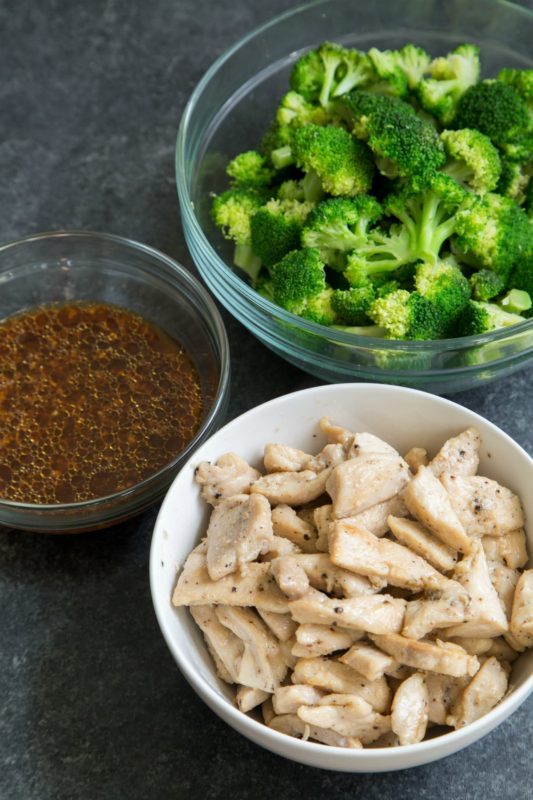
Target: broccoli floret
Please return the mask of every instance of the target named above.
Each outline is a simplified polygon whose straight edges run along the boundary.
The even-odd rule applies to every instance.
[[[528,292],[518,289],[512,289],[496,302],[503,310],[517,314],[521,314],[530,310],[532,306],[532,299]]]
[[[446,125],[453,119],[458,103],[467,90],[479,80],[480,69],[479,56],[479,48],[471,44],[462,44],[446,56],[434,59],[427,68],[429,78],[421,80],[418,86],[418,99],[423,109],[433,115],[442,123]],[[472,125],[463,125],[460,127],[476,127]]]
[[[302,201],[305,199],[303,186],[301,180],[289,179],[281,183],[278,188],[277,193],[278,198],[282,200],[295,200]]]
[[[501,160],[502,167],[500,178],[497,187],[497,192],[502,195],[514,199],[517,203],[522,204],[526,198],[528,188],[533,170],[533,164],[523,164],[519,161],[512,160],[504,156]]]
[[[533,116],[533,69],[527,69],[521,70],[508,68],[501,70],[496,79],[511,86],[519,94],[527,106]]]
[[[370,285],[365,287],[351,288],[347,290],[334,290],[332,297],[332,307],[335,312],[338,324],[348,326],[362,326],[369,323],[367,311],[376,296],[374,288]]]
[[[352,253],[348,254],[344,274],[351,286],[363,286],[373,281],[384,282],[390,279],[389,272],[396,272],[401,267],[417,259],[413,247],[413,243],[408,230],[402,225],[392,224],[386,230],[382,228],[375,228],[369,231],[364,241],[362,241]]]
[[[324,191],[336,196],[353,196],[366,192],[370,189],[374,172],[374,164],[371,154],[366,145],[356,139],[344,129],[333,126],[323,127],[309,124],[297,129],[294,134],[293,148],[296,164],[306,172],[316,175]]]
[[[410,292],[402,289],[389,293],[384,297],[376,299],[371,305],[368,311],[368,315],[377,325],[386,329],[388,333],[388,338],[395,339],[420,340],[429,340],[439,338],[443,330],[443,322],[436,306],[425,298],[418,291]]]
[[[376,164],[380,172],[389,178],[404,177],[416,188],[423,186],[431,175],[445,163],[444,148],[433,126],[418,116],[412,107],[398,98],[358,91],[354,91],[339,101],[338,108],[348,121],[357,137],[366,141],[376,158]]]
[[[511,274],[508,284],[511,289],[518,289],[526,292],[533,298],[533,244],[527,251],[522,258],[518,260]],[[531,316],[531,312],[524,312],[527,317]]]
[[[333,291],[330,287],[326,287],[321,293],[309,299],[300,315],[304,318],[319,324],[329,326],[333,324],[337,321],[337,316],[332,304]]]
[[[531,223],[533,220],[533,179],[531,179],[528,184],[524,193],[523,208],[528,217]]]
[[[398,51],[398,63],[406,75],[409,88],[412,90],[416,89],[421,80],[428,69],[431,62],[431,56],[422,48],[409,42]]]
[[[469,278],[469,282],[471,287],[473,299],[480,301],[487,301],[491,300],[502,292],[505,287],[505,282],[501,276],[492,270],[486,269],[472,273]]]
[[[324,266],[317,249],[305,248],[300,250],[295,250],[288,253],[276,264],[271,269],[271,273],[274,301],[288,311],[301,315],[310,300],[319,295],[326,289]]]
[[[455,214],[455,248],[460,253],[465,253],[470,260],[474,259],[479,265],[495,270],[507,284],[511,269],[530,248],[533,236],[533,230],[524,211],[512,200],[493,193],[487,193],[482,199],[470,194]]]
[[[272,169],[268,167],[267,161],[265,157],[257,151],[251,150],[237,155],[227,166],[226,171],[228,175],[236,185],[244,187],[251,187],[258,188],[268,186],[272,180],[274,174]]]
[[[505,158],[515,161],[527,163],[532,160],[533,148],[533,132],[526,132],[507,142],[500,143],[499,147]]]
[[[460,100],[453,122],[454,128],[472,128],[486,135],[496,144],[507,142],[527,132],[530,125],[530,116],[527,108],[520,96],[510,85],[494,80],[485,80],[474,86],[470,87]]]
[[[493,331],[497,329],[514,325],[525,321],[524,317],[517,314],[507,312],[494,303],[484,302],[469,300],[458,322],[456,332],[460,335],[477,335]]]
[[[399,50],[387,50],[381,51],[376,48],[369,50],[368,54],[377,75],[381,80],[370,87],[372,91],[405,98],[409,91],[417,87],[432,60],[429,54],[420,47],[411,44],[407,44]]]
[[[279,261],[286,253],[299,247],[302,227],[305,220],[312,209],[313,204],[296,200],[289,200],[271,199],[251,217],[251,240],[252,250],[266,267],[270,267]]]
[[[453,259],[449,258],[435,263],[419,263],[416,268],[415,287],[422,297],[434,304],[438,309],[442,322],[444,334],[450,329],[463,310],[471,296],[471,290],[469,282]]]
[[[302,234],[302,244],[306,247],[317,248],[328,265],[335,266],[337,262],[336,255],[337,251],[344,253],[355,249],[364,243],[368,228],[380,218],[382,211],[380,204],[372,197],[365,195],[360,195],[353,198],[334,198],[323,201],[316,206],[307,219]]]
[[[331,98],[347,92],[357,86],[368,84],[372,78],[372,71],[369,59],[365,54],[355,50],[350,50],[334,43],[325,42],[317,49],[307,53],[295,63],[290,80],[291,88],[302,95],[307,100],[311,102],[319,102],[322,106],[327,107]]]
[[[258,294],[274,303],[274,294],[273,283],[269,273],[265,270],[262,270],[259,275],[255,283],[254,287]]]
[[[306,100],[302,95],[294,91],[290,91],[284,95],[276,112],[276,121],[279,126],[299,126],[310,123],[322,125],[330,121],[330,117],[322,107],[314,105]]]
[[[215,224],[220,228],[224,237],[235,242],[234,264],[248,274],[252,281],[256,279],[261,267],[261,260],[252,252],[251,241],[251,219],[265,201],[264,193],[248,188],[234,187],[213,198],[212,213]]]
[[[446,130],[441,133],[441,137],[448,159],[443,171],[468,188],[481,195],[496,188],[501,173],[501,161],[498,151],[489,138],[480,132],[470,129]]]

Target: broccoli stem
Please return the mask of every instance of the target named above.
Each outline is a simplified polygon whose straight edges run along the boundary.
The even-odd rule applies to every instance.
[[[442,170],[445,174],[454,179],[461,184],[468,184],[473,177],[473,170],[467,166],[465,162],[454,160],[448,162]]]
[[[430,194],[425,201],[423,206],[418,243],[418,254],[420,259],[434,263],[437,261],[440,249],[445,240],[454,232],[455,222],[453,216],[441,221],[446,212],[442,209],[442,201],[435,194]]]
[[[318,175],[313,169],[306,173],[306,174],[302,180],[302,187],[305,200],[311,202],[319,202],[323,195],[322,183]]]
[[[504,310],[508,312],[519,314],[532,308],[532,299],[528,292],[517,289],[511,289],[504,297],[497,301],[497,304]]]
[[[234,251],[233,264],[238,267],[248,274],[253,283],[256,281],[262,265],[260,260],[253,252],[250,244],[237,244]]]
[[[294,157],[290,145],[286,145],[272,151],[271,155],[271,159],[274,167],[279,170],[291,165],[294,161]]]

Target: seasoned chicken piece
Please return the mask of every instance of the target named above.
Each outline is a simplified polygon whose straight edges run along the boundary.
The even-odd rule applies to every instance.
[[[371,744],[366,746],[372,749],[397,747],[400,744],[398,736],[391,730],[383,734]]]
[[[294,684],[308,684],[325,690],[331,693],[348,694],[354,694],[366,701],[377,711],[381,713],[385,712],[389,706],[390,698],[390,691],[385,678],[369,681],[347,665],[328,658],[320,657],[309,659],[297,660],[291,679]]]
[[[306,623],[298,626],[296,633],[296,642],[292,648],[292,654],[300,658],[309,658],[327,655],[348,648],[355,641],[363,637],[363,632],[312,623]]]
[[[271,570],[274,577],[280,588],[289,598],[294,599],[300,598],[308,592],[310,586],[308,576],[301,566],[292,558],[288,556],[284,556],[271,562]]]
[[[295,554],[302,552],[300,547],[289,539],[281,536],[273,535],[269,544],[269,548],[267,552],[259,556],[259,560],[262,562],[269,562],[278,557]]]
[[[276,613],[285,613],[288,609],[287,599],[278,587],[267,563],[252,563],[248,565],[246,575],[231,574],[217,581],[211,581],[207,571],[205,549],[205,543],[197,547],[188,557],[174,590],[172,601],[173,606],[217,604],[223,604],[239,606],[252,606]]]
[[[235,495],[249,494],[251,485],[260,477],[260,472],[253,468],[249,464],[234,453],[226,453],[220,457],[216,463],[202,462],[197,466],[194,473],[196,481],[202,486],[201,495],[207,502],[214,506],[220,502]]]
[[[466,621],[448,628],[447,633],[448,637],[483,637],[490,638],[501,634],[508,630],[508,623],[502,606],[490,578],[488,567],[483,548],[479,540],[473,540],[472,545],[472,552],[461,561],[456,567],[453,576],[464,588],[470,597],[470,600],[465,617]]]
[[[380,649],[394,657],[396,661],[423,671],[430,671],[454,677],[461,677],[465,675],[473,676],[479,668],[479,661],[475,656],[471,656],[461,647],[445,642],[434,642],[413,640],[398,634],[370,635],[370,637]]]
[[[269,695],[267,699],[261,704],[261,712],[263,719],[264,724],[269,725],[273,718],[276,716],[273,707],[272,699],[272,695]]]
[[[440,477],[442,483],[448,492],[451,504],[464,529],[470,537],[481,537],[487,535],[499,536],[524,527],[524,515],[520,500],[513,492],[488,478],[476,475],[472,476],[449,475],[445,474]]]
[[[492,584],[496,591],[499,598],[507,619],[509,621],[511,617],[513,602],[515,591],[520,575],[519,571],[505,566],[499,562],[489,561],[488,559],[487,563]]]
[[[409,479],[409,467],[399,456],[369,453],[346,461],[334,468],[327,480],[326,489],[333,501],[333,515],[338,519],[354,516],[375,505],[390,499],[403,489]]]
[[[490,640],[492,644],[485,654],[486,656],[495,656],[501,661],[513,662],[518,657],[519,653],[506,641],[504,637],[498,637]]]
[[[508,567],[512,569],[522,568],[528,563],[528,557],[525,530],[523,528],[500,536],[483,536],[481,540],[484,548],[487,559],[495,561],[500,561]]]
[[[504,696],[507,690],[508,680],[506,671],[495,657],[490,657],[484,663],[468,686],[462,691],[446,719],[446,724],[456,728],[461,728],[475,721],[490,711]]]
[[[365,714],[365,707],[370,708],[366,703],[360,707],[353,701],[350,705],[324,704],[312,706],[302,706],[298,711],[298,717],[308,724],[317,725],[334,731],[340,735],[351,737],[361,741],[363,745],[370,744],[390,729],[390,717],[371,711]]]
[[[288,539],[296,545],[304,552],[312,553],[316,551],[317,532],[313,527],[300,518],[292,508],[285,504],[281,504],[272,510],[272,522],[274,535]]]
[[[220,678],[230,684],[238,682],[238,669],[244,650],[243,642],[228,629],[219,622],[213,606],[207,605],[191,606],[190,612],[196,623],[202,631],[208,649],[215,663],[216,671]]]
[[[333,505],[329,504],[315,508],[313,513],[314,523],[317,532],[316,549],[321,552],[328,552],[329,546],[328,540],[330,527],[333,520]]]
[[[339,597],[350,597],[371,594],[375,594],[381,587],[376,588],[367,579],[348,570],[343,569],[333,564],[328,555],[324,553],[316,553],[314,554],[305,554],[291,555],[284,558],[304,570],[312,587],[321,591]],[[272,568],[275,572],[276,566],[272,561]]]
[[[267,724],[274,730],[296,738],[305,739],[311,739],[326,745],[354,749],[359,749],[363,746],[360,741],[352,737],[343,736],[330,729],[321,728],[317,726],[308,724],[294,714],[287,714],[285,715],[276,716]]]
[[[427,466],[428,462],[428,455],[426,449],[419,447],[413,447],[404,455],[404,459],[408,465],[411,471],[415,474],[420,466]]]
[[[359,432],[354,434],[353,439],[348,449],[347,454],[349,458],[359,457],[367,454],[378,455],[383,454],[388,456],[399,457],[399,453],[390,445],[378,437],[368,432]]]
[[[529,645],[523,644],[510,630],[504,634],[503,639],[512,649],[518,653],[521,653],[525,651]],[[511,619],[512,622],[512,616]]]
[[[280,687],[275,690],[273,697],[273,707],[276,714],[295,714],[300,706],[305,705],[313,705],[319,702],[323,695],[322,691],[312,686],[304,684],[299,685],[294,684]]]
[[[297,472],[310,469],[316,471],[316,461],[315,457],[299,449],[281,444],[271,443],[267,443],[264,448],[264,465],[267,473],[286,472]]]
[[[245,608],[237,608],[229,606],[218,606],[215,611],[219,622],[230,630],[244,642],[244,652],[239,671],[239,683],[249,687],[262,690],[271,694],[281,684],[287,672],[287,666],[280,652],[279,643],[253,610]]]
[[[424,558],[439,571],[446,572],[454,568],[458,557],[457,552],[440,541],[416,521],[391,515],[388,519],[388,526],[397,540],[417,554]]]
[[[516,587],[512,609],[510,631],[518,644],[526,648],[533,646],[533,568],[522,573]]]
[[[257,493],[265,496],[271,504],[286,504],[292,506],[303,505],[317,499],[324,493],[332,468],[327,468],[318,473],[311,470],[305,470],[298,472],[282,472],[272,473],[261,477],[253,483],[250,490],[252,494]]]
[[[381,594],[348,598],[342,600],[328,597],[322,593],[312,590],[303,597],[289,602],[289,610],[295,620],[301,623],[315,623],[327,625],[334,623],[340,624],[344,628],[353,628],[357,630],[379,633],[394,632],[401,630],[402,626],[406,601]]]
[[[319,428],[327,437],[330,443],[341,444],[347,451],[354,439],[354,433],[340,426],[334,425],[328,417],[322,417],[319,421]]]
[[[272,613],[261,609],[257,609],[260,616],[271,631],[281,642],[285,642],[293,637],[297,628],[297,624],[293,621],[291,616],[289,613],[283,614]]]
[[[267,500],[261,496],[237,495],[220,502],[212,511],[207,531],[207,568],[210,578],[215,581],[227,575],[238,571],[245,575],[247,563],[255,560],[260,553],[266,553],[270,546],[273,534],[270,506]]]
[[[403,493],[403,499],[410,513],[449,547],[454,550],[459,550],[464,553],[470,552],[470,540],[466,533],[451,504],[450,497],[441,483],[434,475],[430,468],[421,466],[415,476],[407,485]]]
[[[425,677],[428,694],[428,710],[429,722],[438,725],[445,725],[447,717],[453,705],[455,704],[460,693],[468,683],[471,677],[454,678],[447,676],[428,672]]]
[[[424,738],[429,720],[429,711],[428,690],[424,676],[419,673],[415,673],[401,684],[395,693],[392,703],[391,714],[391,728],[398,736],[401,745],[415,744]]]
[[[330,535],[330,556],[333,563],[354,572],[372,577],[383,578],[390,584],[413,591],[425,589],[434,589],[445,586],[447,579],[422,558],[411,552],[408,548],[387,539],[379,539],[371,533],[347,520],[334,523]]]
[[[371,644],[364,642],[357,642],[352,645],[348,651],[339,657],[339,661],[349,666],[361,674],[367,679],[372,681],[382,677],[390,670],[394,670],[397,665],[393,658],[379,650]]]
[[[318,537],[318,533],[314,521],[314,516],[315,506],[312,504],[298,508],[296,512],[298,517],[305,523],[311,527],[315,532]]]
[[[429,463],[429,468],[437,478],[446,473],[457,475],[472,476],[476,474],[479,463],[479,451],[481,443],[481,438],[478,430],[472,427],[467,429],[460,434],[451,438],[446,441],[439,452]]]
[[[376,536],[381,537],[389,531],[389,527],[388,520],[390,515],[395,515],[397,518],[407,516],[408,512],[403,500],[400,495],[396,495],[390,499],[372,506],[358,514],[350,517],[345,520],[365,528],[371,532]]]
[[[459,637],[446,637],[446,641],[459,645],[469,653],[469,654],[479,656],[485,655],[491,648],[494,639],[485,637],[474,637],[470,638],[466,637],[463,638]],[[443,631],[443,636],[447,632]]]
[[[470,598],[468,594],[461,585],[455,581],[450,580],[443,591],[431,593],[428,599],[413,600],[407,603],[405,611],[404,626],[401,632],[404,637],[415,639],[421,639],[434,630],[440,628],[447,628],[464,621]]]
[[[239,686],[236,692],[236,702],[238,709],[244,713],[246,713],[260,705],[268,698],[270,697],[270,694],[260,689],[256,689],[245,686]]]

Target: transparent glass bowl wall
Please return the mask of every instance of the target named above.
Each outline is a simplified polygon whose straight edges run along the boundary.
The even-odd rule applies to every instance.
[[[464,40],[480,44],[484,76],[494,76],[502,66],[532,68],[533,12],[515,5],[484,0],[453,0],[443,3],[438,0],[372,0],[325,0],[289,11],[241,40],[212,66],[194,92],[182,118],[176,149],[176,177],[185,234],[191,254],[208,287],[233,315],[267,346],[289,361],[326,381],[373,380],[410,385],[440,393],[458,391],[515,371],[533,358],[533,320],[509,329],[481,336],[430,342],[394,342],[339,332],[302,320],[257,295],[231,268],[233,246],[224,240],[211,221],[211,194],[227,188],[226,163],[237,152],[256,146],[272,118],[275,107],[286,90],[291,67],[302,51],[328,38],[359,49],[397,47],[410,40],[437,54],[445,53]]]
[[[116,494],[79,503],[41,506],[0,500],[0,525],[51,532],[70,532],[107,526],[138,513],[162,497],[181,465],[189,456],[194,448],[211,435],[221,422],[225,413],[229,387],[229,349],[223,324],[215,305],[203,287],[172,259],[147,246],[114,236],[82,232],[61,232],[38,235],[0,247],[0,320],[20,311],[53,302],[94,301],[109,303],[132,310],[155,323],[183,344],[193,359],[199,373],[205,404],[204,418],[194,439],[171,462],[137,485]]]

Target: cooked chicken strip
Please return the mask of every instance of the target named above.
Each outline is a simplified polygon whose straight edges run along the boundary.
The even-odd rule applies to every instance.
[[[408,548],[387,539],[379,539],[371,533],[347,520],[335,522],[330,533],[330,556],[333,563],[337,565],[363,575],[384,579],[392,585],[414,591],[425,589],[434,589],[445,586],[447,579],[422,558],[411,552]]]
[[[407,464],[398,456],[377,453],[359,456],[346,461],[334,468],[327,480],[326,488],[333,501],[333,515],[338,519],[354,516],[377,504],[393,498],[408,482],[410,473]]]
[[[466,612],[470,599],[468,594],[461,585],[455,581],[450,580],[443,592],[435,592],[427,599],[421,599],[408,602],[405,611],[404,626],[401,632],[404,637],[415,639],[421,639],[434,630],[440,628],[447,628],[464,621]]]
[[[300,658],[309,658],[327,655],[348,648],[354,642],[364,636],[363,632],[354,630],[342,629],[336,627],[312,623],[306,623],[298,626],[296,633],[296,642],[292,648],[292,654]]]
[[[260,689],[271,694],[281,684],[287,672],[287,666],[281,655],[278,641],[263,623],[255,612],[250,609],[227,606],[218,606],[215,612],[220,623],[228,628],[243,641],[245,653],[253,659],[253,670],[249,669],[247,664],[246,675],[244,669],[245,655],[239,669],[239,683],[255,689]]]
[[[317,462],[315,457],[299,449],[290,446],[274,443],[267,443],[264,448],[264,465],[267,473],[286,472],[298,472],[304,470],[310,470],[317,471]]]
[[[485,477],[475,475],[471,476],[449,475],[445,474],[440,477],[442,483],[448,492],[451,504],[464,529],[470,537],[479,537],[487,535],[502,535],[518,529],[524,527],[524,515],[520,499],[512,491]]]
[[[511,619],[512,608],[515,591],[520,575],[518,570],[507,567],[501,563],[488,560],[487,563],[492,584],[498,595],[508,621]]]
[[[207,568],[210,578],[215,581],[229,574],[239,571],[245,575],[247,562],[254,561],[260,553],[266,553],[271,544],[273,533],[269,502],[262,496],[237,495],[222,501],[213,509],[207,531]]]
[[[305,595],[308,591],[310,586],[308,576],[304,570],[294,559],[289,556],[285,556],[271,561],[271,571],[282,592],[292,599],[296,599]]]
[[[411,471],[415,474],[420,466],[427,466],[428,462],[428,454],[426,449],[419,447],[413,447],[404,455],[404,459],[408,465]]]
[[[470,677],[454,678],[429,672],[425,676],[428,694],[428,710],[429,722],[439,725],[445,725],[447,717],[451,709],[456,702],[460,693],[470,681]]]
[[[190,612],[196,623],[202,631],[209,651],[214,660],[217,673],[223,680],[230,684],[238,682],[238,667],[241,661],[244,649],[244,645],[241,639],[220,623],[215,613],[214,606],[203,605],[190,607]]]
[[[217,581],[212,581],[209,577],[206,565],[206,555],[197,547],[188,557],[174,590],[172,601],[174,606],[217,604],[223,604],[239,606],[252,606],[276,613],[285,613],[288,609],[287,599],[278,587],[270,571],[270,565],[266,563],[252,563],[247,566],[246,576],[235,574],[229,575]]]
[[[430,468],[421,466],[415,476],[407,485],[403,493],[403,499],[410,513],[449,547],[454,550],[459,550],[464,553],[470,552],[470,540],[451,505],[450,498],[444,487],[434,475]]]
[[[488,560],[500,561],[508,567],[512,569],[522,568],[527,564],[528,558],[525,530],[523,528],[500,536],[483,536],[481,540]]]
[[[300,706],[317,704],[323,695],[322,691],[312,686],[304,684],[299,685],[294,684],[280,687],[275,690],[273,697],[273,707],[276,714],[295,714]]]
[[[353,441],[354,437],[354,433],[340,426],[334,425],[328,417],[322,417],[319,421],[319,428],[327,437],[330,443],[341,444],[347,451]]]
[[[497,657],[499,661],[506,661],[511,663],[518,658],[519,653],[506,641],[504,637],[498,637],[490,640],[492,645],[485,655]]]
[[[338,623],[341,627],[377,633],[395,632],[401,630],[402,626],[406,601],[381,594],[341,599],[331,599],[318,591],[311,591],[304,596],[289,602],[289,610],[295,620],[301,623],[310,623],[327,624]]]
[[[481,443],[481,438],[478,430],[472,427],[467,429],[460,434],[451,438],[446,441],[439,452],[429,463],[429,467],[437,479],[445,473],[457,475],[471,476],[476,474],[479,463],[479,451]]]
[[[399,493],[390,499],[372,506],[354,516],[349,517],[346,520],[365,528],[371,532],[376,536],[381,537],[389,531],[388,519],[391,514],[398,518],[407,516],[408,511]]]
[[[272,613],[261,609],[257,609],[260,616],[271,631],[281,642],[286,642],[294,636],[298,625],[293,621],[291,616],[289,613],[283,614]]]
[[[317,533],[315,529],[298,516],[294,510],[289,506],[285,504],[281,504],[272,510],[272,522],[274,535],[288,539],[296,545],[304,552],[312,553],[316,551]]]
[[[285,504],[293,506],[299,506],[315,500],[324,493],[332,468],[327,468],[318,473],[308,470],[297,472],[283,472],[271,473],[258,479],[250,488],[252,494],[256,493],[264,495],[271,504]]]
[[[458,645],[465,649],[469,654],[479,656],[485,655],[490,649],[495,639],[484,637],[463,637],[445,637],[446,631],[443,631],[443,638],[450,642]]]
[[[201,462],[195,469],[195,480],[202,486],[201,495],[211,505],[216,506],[219,502],[235,495],[249,494],[251,485],[260,477],[260,472],[253,468],[249,464],[234,453],[226,453],[220,457],[215,465],[208,462]]]
[[[456,677],[475,674],[479,667],[479,661],[475,656],[471,656],[459,646],[444,642],[433,642],[413,640],[398,634],[389,634],[385,635],[370,635],[371,640],[382,650],[395,658],[397,662],[413,667],[419,670],[426,670]]]
[[[269,548],[267,552],[259,556],[259,560],[262,562],[269,562],[276,558],[287,555],[297,554],[302,552],[300,547],[289,539],[281,536],[273,535],[269,544]]]
[[[424,676],[419,673],[415,673],[401,684],[393,697],[391,712],[391,728],[398,736],[401,745],[415,744],[424,738],[428,724],[429,712],[428,690]]]
[[[321,728],[317,726],[306,723],[296,715],[290,714],[275,716],[268,724],[270,728],[277,731],[296,738],[305,739],[311,739],[324,744],[332,746],[354,749],[359,749],[363,746],[360,741],[352,737],[343,736],[330,729]]]
[[[304,570],[312,587],[335,597],[351,597],[376,593],[382,586],[377,587],[371,584],[367,578],[355,574],[351,571],[343,569],[333,564],[328,555],[324,553],[304,554],[290,555],[283,558]],[[272,561],[272,570],[276,571],[276,564]]]
[[[519,644],[526,648],[533,646],[533,568],[522,573],[516,587],[512,609],[510,631]]]
[[[391,730],[383,734],[371,744],[366,746],[371,749],[396,747],[400,744],[398,736]]]
[[[333,520],[333,507],[331,504],[327,504],[314,509],[313,515],[314,523],[317,531],[316,550],[322,552],[328,552],[329,546],[328,540],[330,527]]]
[[[383,454],[388,456],[399,457],[399,453],[390,445],[378,437],[368,432],[358,432],[354,434],[353,439],[348,449],[347,454],[349,458],[352,458],[370,454],[377,455]]]
[[[466,621],[448,628],[447,635],[451,637],[485,637],[490,638],[501,634],[508,630],[508,623],[502,606],[490,578],[488,567],[483,548],[479,540],[473,540],[472,545],[472,552],[461,561],[456,567],[453,576],[464,587],[470,598],[465,619]]]
[[[384,677],[370,682],[347,665],[328,658],[321,657],[309,659],[301,659],[297,661],[291,679],[294,684],[308,684],[325,690],[331,693],[348,694],[354,694],[366,701],[377,711],[382,713],[387,710],[390,700],[390,690]]]
[[[390,670],[394,670],[397,665],[393,658],[379,650],[371,644],[364,642],[357,642],[352,645],[348,651],[339,657],[340,662],[346,664],[361,674],[367,679],[372,681],[382,677]]]
[[[365,745],[374,741],[390,729],[390,717],[374,712],[363,714],[364,708],[359,709],[355,706],[317,705],[315,706],[301,706],[298,710],[298,717],[308,724],[320,726],[334,731],[340,735],[351,737],[359,740]]]
[[[260,689],[255,689],[245,686],[239,686],[236,692],[236,704],[240,711],[246,713],[260,705],[270,696],[268,693]]]
[[[441,542],[419,523],[413,520],[390,515],[388,519],[388,525],[393,534],[398,541],[422,557],[438,570],[444,572],[452,570],[455,566],[458,557],[457,552]]]
[[[483,664],[473,679],[461,693],[446,719],[446,724],[456,728],[460,728],[473,722],[490,711],[504,696],[507,690],[508,682],[507,673],[495,657],[490,657]]]
[[[261,712],[263,719],[264,724],[269,725],[272,720],[276,716],[273,707],[272,699],[272,695],[269,695],[267,699],[261,704]]]

